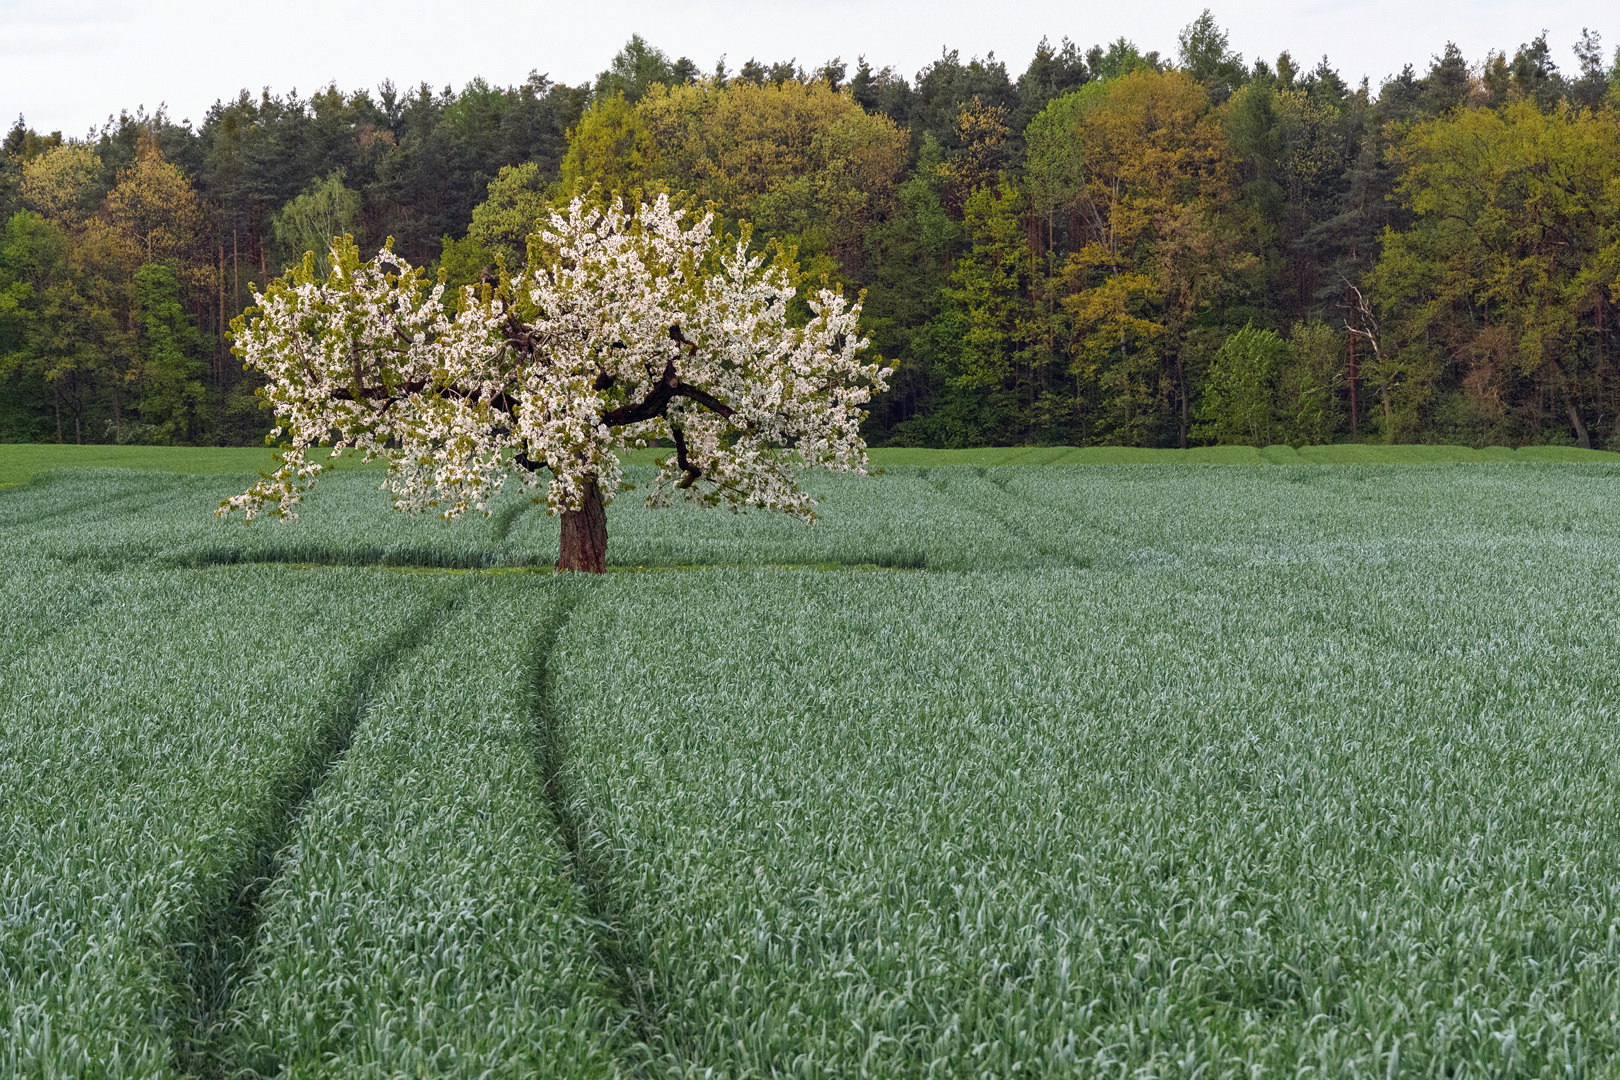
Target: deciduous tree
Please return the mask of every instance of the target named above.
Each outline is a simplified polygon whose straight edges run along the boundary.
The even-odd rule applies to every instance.
[[[660,175],[669,186],[714,204],[727,221],[750,220],[761,233],[794,245],[812,268],[858,278],[868,230],[890,210],[905,161],[906,136],[888,117],[866,114],[849,95],[833,91],[826,83],[719,84],[712,81],[649,92],[637,108],[656,146]]]
[[[196,444],[204,436],[211,424],[211,399],[203,380],[207,342],[182,308],[180,284],[171,266],[150,263],[139,268],[133,277],[137,328],[137,375],[141,392],[138,407],[143,421],[151,426],[152,441],[170,445]]]
[[[1520,100],[1497,110],[1460,111],[1414,126],[1396,150],[1403,170],[1399,193],[1415,217],[1410,227],[1389,233],[1372,279],[1374,302],[1383,314],[1386,394],[1398,386],[1432,386],[1449,369],[1480,392],[1480,405],[1515,380],[1531,380],[1538,388],[1520,421],[1531,434],[1543,425],[1542,409],[1551,404],[1567,421],[1569,434],[1584,447],[1593,444],[1587,402],[1602,402],[1612,360],[1602,352],[1605,323],[1612,324],[1616,296],[1607,284],[1604,251],[1620,225],[1620,118],[1612,110],[1597,114],[1560,106],[1548,113]],[[1385,411],[1404,429],[1420,423],[1425,400],[1412,400],[1404,413],[1390,400]]]
[[[287,203],[271,220],[271,233],[275,241],[279,257],[287,264],[296,264],[307,250],[324,251],[331,237],[356,232],[362,202],[358,192],[345,186],[343,171],[337,170],[308,186],[305,191]]]
[[[861,359],[860,305],[827,288],[805,298],[810,318],[801,323],[791,317],[795,271],[789,257],[751,252],[747,237],[716,234],[712,215],[692,223],[664,196],[632,208],[615,201],[597,207],[577,198],[531,241],[532,265],[497,283],[463,291],[455,312],[445,304],[444,289],[387,250],[364,264],[351,241],[334,243],[330,272],[318,275],[314,258],[258,295],[252,318],[236,324],[236,349],[270,381],[263,393],[287,439],[279,470],[220,509],[290,513],[322,467],[307,452],[335,435],[334,450],[391,455],[390,480],[399,510],[439,509],[447,517],[482,508],[514,469],[528,488],[545,482],[544,500],[563,519],[559,569],[603,571],[607,539],[604,507],[621,485],[620,452],[664,439],[673,445],[649,499],[658,504],[678,495],[709,505],[767,507],[810,518],[815,502],[795,481],[799,466],[861,471],[866,451],[858,430],[863,405],[887,384],[888,368]]]
[[[1208,380],[1200,406],[1198,436],[1216,443],[1263,446],[1278,441],[1277,407],[1278,381],[1287,360],[1288,344],[1275,332],[1250,325],[1228,337],[1216,354],[1208,372]]]

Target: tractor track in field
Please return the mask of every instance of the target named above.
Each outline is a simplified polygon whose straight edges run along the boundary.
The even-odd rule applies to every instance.
[[[249,853],[224,875],[224,885],[183,940],[171,945],[176,957],[175,998],[180,1005],[171,1042],[171,1059],[178,1074],[203,1080],[239,1075],[228,1054],[232,1007],[261,932],[264,895],[281,874],[304,811],[328,775],[341,762],[376,691],[405,658],[423,644],[437,624],[462,602],[468,587],[464,582],[444,595],[363,658],[324,725],[276,786],[263,818],[270,826],[255,838]]]
[[[1092,569],[1096,562],[1093,558],[1051,544],[1032,532],[1021,520],[984,500],[976,499],[949,488],[943,480],[936,480],[927,469],[921,469],[918,476],[953,503],[996,524],[1013,536],[1023,541],[1044,558],[1081,569]],[[1009,501],[1028,503],[1024,497],[1009,491],[1005,481],[992,477],[987,469],[979,466],[975,471],[979,478],[998,488]]]
[[[595,953],[625,1020],[614,1035],[622,1062],[633,1075],[640,1075],[648,1057],[666,1042],[662,1022],[664,1010],[656,992],[650,960],[624,927],[625,912],[618,900],[608,847],[590,834],[579,799],[570,791],[567,779],[568,741],[553,703],[556,678],[555,658],[559,642],[590,582],[576,586],[555,611],[540,636],[534,652],[537,659],[531,699],[531,725],[535,757],[546,803],[552,815],[574,883],[580,894]]]
[[[43,507],[0,521],[0,531],[30,528],[42,525],[56,528],[61,518],[84,513],[103,515],[111,509],[121,513],[132,503],[175,490],[179,485],[173,482],[164,481],[121,494],[80,502],[69,501],[64,504]],[[26,490],[27,486],[15,490]]]

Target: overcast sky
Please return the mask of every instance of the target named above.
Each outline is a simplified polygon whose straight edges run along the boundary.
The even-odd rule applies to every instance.
[[[1284,48],[1309,65],[1325,53],[1352,85],[1366,74],[1376,83],[1409,62],[1421,69],[1451,39],[1475,62],[1491,49],[1511,50],[1546,29],[1561,68],[1573,70],[1572,46],[1584,25],[1604,34],[1607,55],[1620,43],[1620,10],[1613,1],[1407,0],[1244,0],[1143,3],[1018,0],[784,0],[768,3],[731,0],[588,0],[566,3],[484,0],[464,4],[392,0],[362,4],[292,0],[250,4],[173,0],[163,3],[115,3],[108,0],[0,0],[0,122],[22,114],[36,130],[80,136],[122,109],[166,107],[172,118],[200,122],[212,102],[242,89],[310,92],[333,81],[345,91],[392,81],[459,87],[476,75],[502,85],[520,82],[534,69],[571,84],[591,79],[634,31],[675,56],[688,55],[706,72],[723,53],[732,69],[753,56],[765,61],[793,58],[810,68],[835,55],[851,62],[862,52],[878,67],[890,64],[909,76],[951,47],[966,57],[993,52],[1016,78],[1043,35],[1087,46],[1126,35],[1140,47],[1174,55],[1177,31],[1208,5],[1245,59],[1272,58]]]

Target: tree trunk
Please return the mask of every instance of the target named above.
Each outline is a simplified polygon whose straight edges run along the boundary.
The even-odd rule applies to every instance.
[[[218,320],[216,326],[218,342],[213,352],[211,367],[213,375],[213,388],[216,393],[223,387],[227,340],[226,335],[228,327],[226,288],[225,252],[222,240],[218,246]]]
[[[1351,433],[1353,437],[1359,433],[1358,380],[1358,364],[1356,335],[1353,331],[1348,334],[1348,363],[1347,374],[1349,393],[1350,419]]]
[[[593,479],[585,483],[581,508],[577,510],[565,510],[562,515],[560,550],[556,570],[602,573],[606,570],[607,527],[604,504],[597,482]]]
[[[1178,448],[1187,450],[1190,427],[1190,407],[1184,357],[1178,349],[1175,368],[1179,401],[1178,432]]]
[[[1580,447],[1591,450],[1592,444],[1589,432],[1575,403],[1570,399],[1566,404],[1567,415],[1576,434]]]

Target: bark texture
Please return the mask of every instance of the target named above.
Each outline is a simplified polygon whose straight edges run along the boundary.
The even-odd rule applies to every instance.
[[[606,569],[607,527],[604,504],[598,485],[594,479],[585,483],[581,508],[577,510],[565,510],[562,515],[559,558],[556,567],[559,571],[575,571],[591,573],[604,573]]]

